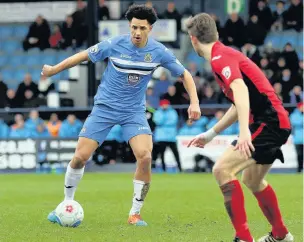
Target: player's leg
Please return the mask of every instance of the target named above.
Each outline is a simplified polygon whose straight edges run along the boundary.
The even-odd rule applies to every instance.
[[[74,155],[72,159],[68,165],[65,176],[64,193],[65,197],[63,198],[66,200],[73,200],[75,193],[77,187],[80,181],[83,176],[85,164],[90,157],[97,148],[99,144],[102,144],[113,125],[110,120],[94,115],[90,115],[86,120],[80,133],[78,141]],[[52,222],[57,222],[56,217],[53,210],[48,216],[48,220]]]
[[[128,223],[139,226],[145,226],[148,224],[141,219],[140,212],[142,207],[146,196],[150,188],[151,174],[152,146],[153,147],[152,137],[152,133],[146,118],[145,113],[141,114],[136,114],[131,116],[127,118],[121,122],[124,140],[129,141],[129,142],[137,161],[137,166],[133,182],[134,186],[134,190],[132,203],[132,207],[129,213]]]
[[[255,196],[263,213],[269,222],[272,226],[272,231],[270,234],[263,237],[259,241],[263,242],[270,241],[293,241],[292,235],[288,233],[288,231],[284,223],[279,207],[277,198],[275,192],[272,188],[267,182],[264,178],[268,172],[272,165],[270,164],[263,165],[261,164],[255,164],[243,170],[242,180],[244,184],[248,187]]]
[[[165,157],[165,153],[167,145],[166,142],[159,142],[159,147],[161,159],[162,167],[163,171],[166,172],[166,168]]]
[[[179,171],[182,172],[182,169],[180,159],[179,153],[178,151],[176,142],[169,142],[169,146],[173,153],[178,167]]]
[[[245,210],[244,199],[244,195],[240,184],[236,176],[239,172],[248,167],[255,164],[255,160],[251,158],[247,160],[243,158],[238,150],[234,150],[234,146],[230,146],[218,160],[215,164],[213,168],[213,174],[219,185],[224,197],[224,201],[226,209],[236,232],[235,235],[237,241],[241,241],[250,242],[254,241],[248,227],[247,218]]]

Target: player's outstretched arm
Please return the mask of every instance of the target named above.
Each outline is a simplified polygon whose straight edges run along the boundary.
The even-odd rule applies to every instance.
[[[183,76],[184,82],[183,80],[184,86],[190,98],[190,106],[188,110],[189,118],[191,120],[195,120],[199,119],[201,115],[201,111],[200,110],[196,87],[193,79],[191,75],[188,70],[185,70],[182,76]]]
[[[55,75],[60,72],[66,69],[68,69],[77,65],[85,61],[88,61],[89,59],[87,50],[86,50],[69,57],[58,64],[54,66],[44,65],[42,70],[41,75],[48,77]]]
[[[238,116],[239,125],[240,129],[240,134],[239,138],[238,143],[235,148],[235,149],[239,149],[243,156],[247,159],[251,157],[251,151],[255,151],[251,141],[251,134],[249,130],[249,116],[250,112],[249,95],[248,89],[243,80],[241,79],[236,79],[232,82],[231,82],[230,86],[233,92],[234,100]]]
[[[227,111],[223,117],[219,120],[213,128],[214,130],[217,134],[220,133],[229,127],[234,123],[236,122],[238,118],[236,106],[232,105],[231,106]]]
[[[216,123],[216,125],[207,131],[198,135],[191,140],[188,144],[188,147],[193,146],[197,147],[202,148],[208,143],[218,134],[233,124],[237,119],[237,111],[234,105],[232,105],[221,119],[221,120]]]

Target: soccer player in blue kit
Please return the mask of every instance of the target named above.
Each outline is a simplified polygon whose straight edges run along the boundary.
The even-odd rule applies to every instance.
[[[65,200],[73,200],[76,188],[83,175],[86,162],[97,148],[102,144],[112,127],[117,124],[121,125],[124,139],[129,143],[137,160],[137,166],[133,180],[134,186],[133,204],[129,214],[128,223],[137,226],[147,226],[146,222],[141,218],[140,213],[145,198],[149,190],[151,178],[151,170],[152,134],[145,115],[145,94],[147,86],[154,70],[160,66],[166,68],[175,76],[181,76],[184,81],[184,85],[190,97],[190,105],[188,110],[189,120],[198,120],[201,115],[195,84],[191,75],[165,46],[148,36],[157,18],[155,10],[144,5],[131,5],[125,16],[129,20],[130,34],[116,37],[103,41],[82,52],[76,54],[53,66],[44,65],[41,75],[49,77],[87,60],[94,62],[108,60],[108,64],[94,99],[94,107],[86,120],[80,133],[74,156],[67,168],[64,187]],[[52,211],[47,218],[52,222],[56,222],[56,217]]]

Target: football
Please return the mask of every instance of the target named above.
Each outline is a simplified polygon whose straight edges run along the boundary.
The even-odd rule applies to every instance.
[[[55,211],[56,218],[58,223],[59,224],[64,227],[77,227],[80,225],[84,218],[84,212],[82,207],[77,201],[71,200],[67,200],[62,202],[57,206],[57,207]]]

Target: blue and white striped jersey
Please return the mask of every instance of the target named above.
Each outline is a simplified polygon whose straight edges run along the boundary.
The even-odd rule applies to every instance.
[[[88,49],[89,57],[93,63],[107,59],[108,59],[108,65],[102,77],[97,93],[94,98],[94,105],[102,104],[112,108],[120,112],[133,112],[131,113],[142,112],[145,110],[145,94],[148,82],[151,78],[153,72],[157,67],[161,66],[169,70],[173,76],[179,76],[183,74],[185,69],[173,54],[173,53],[160,43],[149,37],[146,47],[139,48],[134,45],[131,40],[130,35],[121,35],[123,36],[116,37],[103,41]]]

